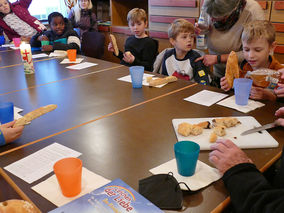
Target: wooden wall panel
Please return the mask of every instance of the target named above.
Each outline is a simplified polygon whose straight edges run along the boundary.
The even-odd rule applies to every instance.
[[[284,2],[277,1],[272,3],[271,18],[270,20],[273,22],[284,22]]]
[[[180,7],[168,7],[150,6],[149,9],[149,14],[152,15],[156,15],[171,16],[188,17],[199,17],[199,8]]]
[[[149,0],[149,5],[152,6],[165,6],[182,7],[197,7],[197,5],[198,5],[196,0]]]

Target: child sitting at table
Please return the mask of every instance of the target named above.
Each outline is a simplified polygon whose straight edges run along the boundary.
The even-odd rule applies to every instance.
[[[209,77],[209,73],[207,68],[202,61],[194,61],[201,56],[197,51],[192,50],[194,43],[194,27],[191,23],[184,19],[176,19],[170,26],[168,30],[168,34],[170,43],[175,47],[173,48],[165,50],[158,55],[154,65],[154,71],[164,75],[175,76],[178,78],[195,82],[205,85],[209,85],[210,81]]]
[[[158,50],[158,43],[146,34],[145,29],[147,26],[147,17],[146,13],[143,9],[135,8],[128,12],[127,19],[131,31],[134,35],[128,37],[125,43],[125,54],[120,51],[117,57],[121,60],[121,64],[128,66],[133,66],[137,65],[144,66],[147,71],[153,71],[153,64],[155,60]],[[110,42],[108,46],[108,51],[115,52],[112,43]]]
[[[246,72],[256,70],[260,68],[268,68],[274,70],[278,70],[284,67],[273,57],[275,56],[270,55],[273,51],[276,45],[275,38],[275,30],[272,24],[268,21],[261,21],[257,20],[249,23],[245,25],[242,35],[243,54],[245,59],[240,66],[241,70],[240,73],[240,77],[245,77]],[[251,90],[250,98],[257,100],[269,100],[273,101],[276,100],[276,96],[273,91],[273,90],[265,88],[257,87],[253,86]],[[223,76],[220,83],[222,89],[226,91],[231,90],[227,81]]]
[[[42,51],[66,50],[71,49],[75,49],[80,50],[81,45],[79,37],[75,31],[73,30],[72,26],[68,20],[68,19],[64,18],[62,14],[58,12],[53,12],[48,16],[48,20],[51,30],[47,31],[42,34],[38,34],[33,37],[30,42],[32,47],[40,47],[41,45],[41,41],[49,41],[49,45],[43,45],[42,47]]]
[[[10,40],[21,37],[21,40],[28,41],[29,41],[31,37],[35,35],[39,32],[46,30],[46,27],[42,24],[35,17],[31,16],[28,10],[29,7],[32,1],[33,0],[20,0],[13,2],[15,3],[11,3],[7,0],[0,0],[0,26],[3,30]]]

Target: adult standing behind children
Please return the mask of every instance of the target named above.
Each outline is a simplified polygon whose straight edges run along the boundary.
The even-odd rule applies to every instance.
[[[272,54],[274,49],[276,45],[275,38],[276,37],[275,30],[273,26],[269,21],[265,21],[255,20],[244,25],[244,29],[242,33],[242,42],[244,59],[240,66],[241,70],[240,73],[240,77],[245,77],[246,73],[250,71],[256,70],[262,68],[268,68],[274,70],[278,70],[284,68],[284,66],[279,63]],[[260,100],[267,100],[274,101],[277,97],[275,93],[272,89],[266,88],[257,87],[253,86],[251,90],[250,97],[251,99]],[[228,91],[230,88],[226,79],[223,77],[220,82],[222,90]]]
[[[32,37],[31,41],[30,42],[32,47],[41,47],[41,41],[49,41],[49,45],[46,45],[42,46],[42,51],[46,51],[61,50],[75,49],[78,51],[80,51],[81,44],[78,35],[73,29],[71,24],[68,19],[64,18],[62,14],[58,12],[53,12],[48,16],[48,20],[51,30],[47,31],[46,31],[42,34],[38,34]]]
[[[194,44],[194,27],[191,23],[184,19],[176,19],[170,26],[168,30],[168,35],[170,43],[174,46],[174,48],[166,49],[158,55],[154,65],[154,71],[164,75],[175,76],[178,78],[191,81],[200,83],[204,85],[209,85],[209,72],[206,66],[200,61],[195,62],[196,59],[200,57],[200,54],[192,49]]]
[[[0,26],[3,30],[10,40],[20,37],[24,40],[28,40],[33,36],[39,32],[46,30],[46,27],[38,21],[35,17],[31,16],[28,10],[29,5],[30,5],[32,0],[19,0],[14,3],[11,3],[7,0],[0,0]]]
[[[203,60],[203,63],[207,66],[215,65],[213,71],[214,76],[214,80],[218,86],[220,79],[225,75],[225,64],[227,60],[228,54],[232,51],[236,51],[241,62],[243,60],[242,53],[242,47],[241,36],[243,29],[243,24],[244,24],[253,20],[264,20],[264,13],[262,9],[258,3],[254,0],[205,0],[202,9],[208,17],[209,23],[209,27],[208,31],[206,35],[207,39],[207,46],[209,51],[209,55],[202,56],[199,60]],[[198,28],[198,24],[196,24],[196,30],[198,34],[202,30]]]
[[[158,50],[158,45],[156,41],[155,41],[146,34],[145,29],[147,26],[147,17],[146,13],[143,9],[135,8],[128,12],[127,19],[131,31],[134,35],[128,37],[125,43],[125,51],[124,53],[120,51],[117,57],[121,60],[121,64],[128,66],[133,66],[137,65],[144,66],[145,70],[149,71],[153,71],[153,66]],[[115,52],[111,42],[108,46],[108,51]]]
[[[68,16],[69,21],[70,20],[73,27],[81,38],[82,38],[83,33],[88,32],[97,31],[97,22],[95,13],[92,10],[93,6],[91,0],[78,0],[76,4],[71,10]]]

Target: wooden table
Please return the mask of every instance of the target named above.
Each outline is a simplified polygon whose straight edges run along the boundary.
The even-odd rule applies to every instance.
[[[125,67],[117,67],[103,72],[92,72],[66,80],[60,80],[50,84],[38,85],[34,87],[13,92],[0,96],[1,100],[12,101],[27,112],[39,106],[51,103],[58,103],[58,109],[48,115],[33,121],[31,125],[26,127],[23,136],[13,143],[0,148],[0,167],[4,167],[49,145],[56,142],[83,153],[80,157],[83,161],[83,165],[90,170],[109,179],[120,178],[138,191],[138,180],[151,175],[148,170],[174,158],[173,145],[177,141],[171,121],[175,118],[190,118],[224,116],[234,116],[249,115],[253,116],[262,124],[272,122],[274,113],[282,104],[267,102],[265,106],[246,114],[218,105],[207,107],[184,101],[183,99],[204,89],[216,91],[220,90],[179,80],[162,88],[154,88],[144,87],[140,89],[132,89],[130,83],[117,81],[117,78],[127,75],[129,70]],[[226,199],[228,195],[221,180],[195,193],[185,192],[184,199],[185,212],[209,212]],[[279,142],[280,147],[271,149],[252,149],[244,151],[254,160],[258,168],[264,169],[277,159],[283,146],[284,131],[276,128],[268,132]],[[33,191],[31,187],[50,177],[52,173],[31,184],[27,183],[7,172],[12,181],[44,212],[54,209],[54,205]],[[211,165],[208,159],[208,151],[201,151],[199,159],[207,164]],[[59,66],[56,73],[65,73]]]

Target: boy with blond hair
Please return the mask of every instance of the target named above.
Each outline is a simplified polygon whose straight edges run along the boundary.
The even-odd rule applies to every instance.
[[[134,35],[128,37],[125,43],[125,52],[120,51],[117,57],[121,60],[121,64],[128,66],[136,66],[134,65],[144,66],[147,71],[153,71],[153,64],[155,60],[158,50],[158,43],[146,34],[145,29],[147,26],[147,17],[146,13],[143,9],[137,8],[133,8],[135,9],[130,10],[127,16],[127,20],[131,31]],[[112,43],[110,42],[108,46],[108,51],[115,52]]]
[[[196,51],[192,50],[194,43],[194,38],[195,36],[194,31],[194,27],[191,23],[184,19],[176,19],[170,26],[168,30],[168,35],[170,43],[175,47],[173,48],[165,50],[158,55],[154,65],[154,71],[164,75],[172,76],[176,76],[178,78],[195,82],[205,85],[209,85],[210,81],[207,67],[200,61],[195,62],[196,59],[200,57],[200,54]]]
[[[243,53],[245,60],[241,63],[240,67],[241,69],[240,73],[240,77],[244,77],[247,72],[256,70],[262,68],[268,68],[274,70],[278,70],[284,68],[272,55],[274,49],[276,45],[275,38],[275,30],[273,26],[269,21],[264,21],[256,20],[246,24],[243,31],[242,36]],[[250,98],[257,100],[276,100],[276,96],[271,89],[257,87],[253,86],[251,90]],[[226,91],[230,90],[227,80],[223,76],[220,83],[222,89]]]

